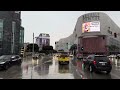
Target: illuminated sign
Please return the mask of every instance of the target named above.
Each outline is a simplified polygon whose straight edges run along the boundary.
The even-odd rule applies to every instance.
[[[94,21],[92,22],[87,22],[82,24],[82,33],[87,32],[93,32],[100,31],[100,22],[98,21]]]

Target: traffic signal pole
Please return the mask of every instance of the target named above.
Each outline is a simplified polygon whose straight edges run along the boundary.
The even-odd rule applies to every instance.
[[[33,34],[33,56],[34,54],[34,32]]]

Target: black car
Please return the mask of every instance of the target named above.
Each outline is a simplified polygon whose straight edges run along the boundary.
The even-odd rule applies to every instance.
[[[90,72],[96,71],[94,72],[101,71],[106,71],[107,75],[108,74],[111,72],[112,66],[111,62],[107,56],[103,55],[90,55],[85,59],[83,61],[84,65],[84,69],[85,68],[89,69]]]
[[[11,59],[11,63],[16,63],[21,64],[22,62],[22,58],[18,55],[12,55]]]
[[[3,55],[1,56],[0,57],[0,69],[5,69],[6,70],[10,67],[11,63],[11,59],[12,55]]]

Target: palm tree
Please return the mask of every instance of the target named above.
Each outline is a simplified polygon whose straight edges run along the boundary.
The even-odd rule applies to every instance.
[[[69,51],[73,52],[72,53],[72,54],[76,54],[77,44],[73,44],[70,48]]]
[[[107,46],[109,50],[109,52],[119,52],[119,50],[120,48],[115,45],[109,45]]]

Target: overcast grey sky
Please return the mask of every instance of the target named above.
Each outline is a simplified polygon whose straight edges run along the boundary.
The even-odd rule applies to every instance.
[[[57,41],[62,38],[68,37],[71,33],[72,34],[76,24],[78,17],[79,17],[84,14],[86,13],[93,12],[103,12],[109,15],[114,22],[120,27],[120,11],[22,11],[21,17],[22,19],[22,25],[25,29],[25,42],[29,42],[31,43],[33,42],[33,38],[32,36],[34,31],[35,37],[39,35],[41,33],[46,33],[50,34],[50,43],[54,48],[55,46],[55,41]]]

